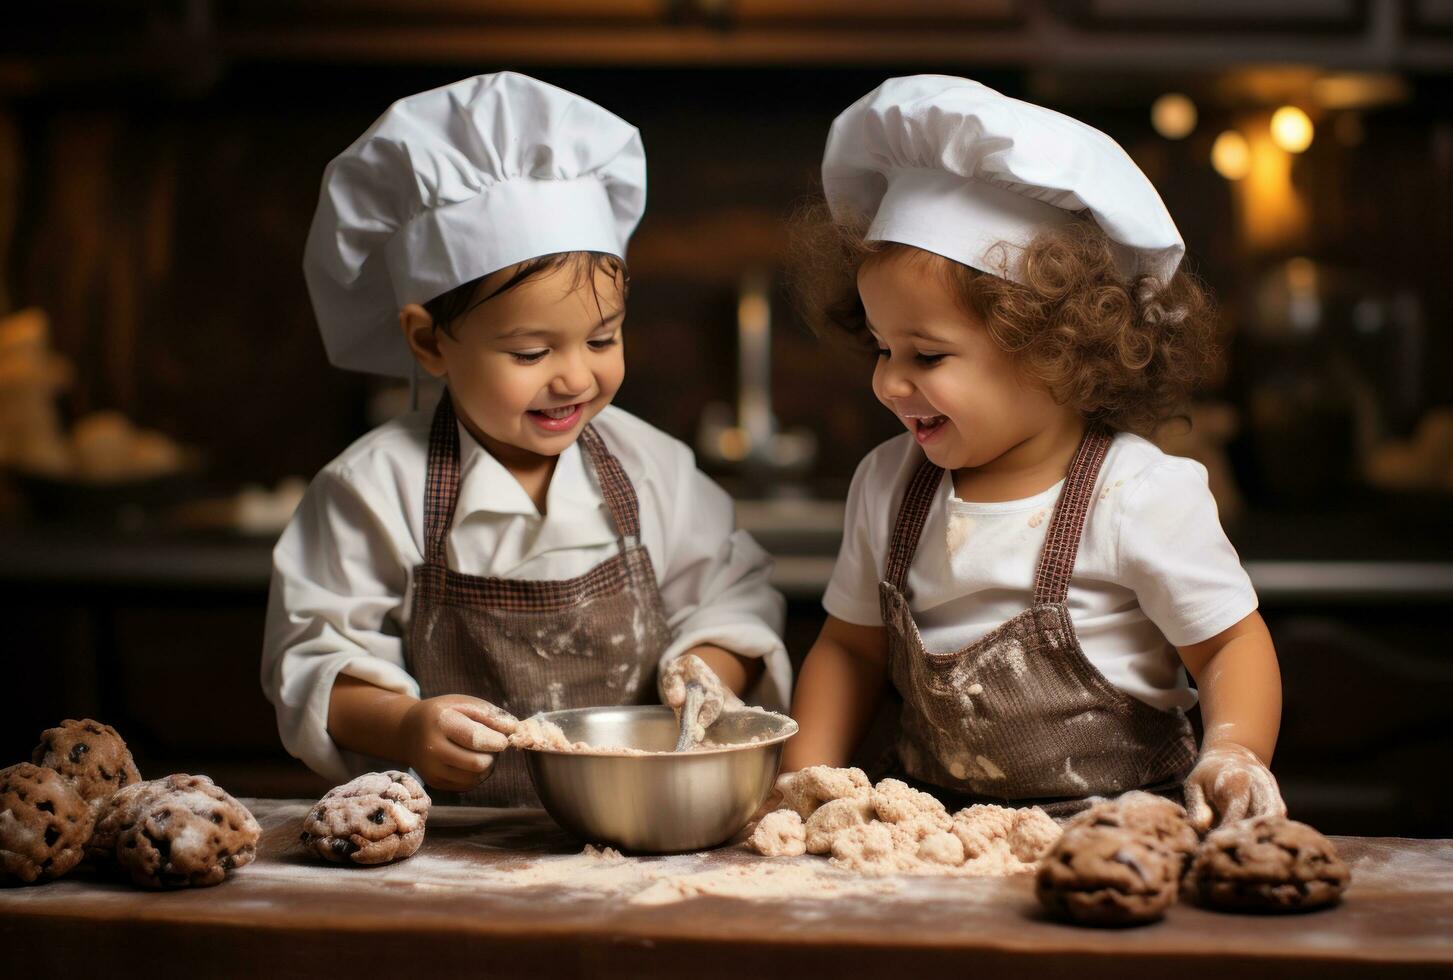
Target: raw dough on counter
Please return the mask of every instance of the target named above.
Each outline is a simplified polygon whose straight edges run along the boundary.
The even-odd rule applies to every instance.
[[[783,809],[767,814],[757,823],[748,840],[748,845],[762,855],[776,857],[802,855],[806,850],[806,837],[803,822],[795,811]]]
[[[78,794],[96,810],[117,790],[140,781],[140,775],[125,741],[112,726],[89,719],[65,719],[59,726],[42,732],[40,743],[33,749],[31,762],[54,770],[70,781]]]
[[[1234,823],[1210,832],[1196,854],[1187,878],[1190,890],[1204,905],[1221,910],[1256,912],[1290,912],[1316,909],[1336,903],[1350,880],[1350,872],[1330,840],[1309,825],[1278,816],[1262,816]]]
[[[865,773],[859,768],[835,768],[827,766],[811,766],[792,774],[780,787],[784,797],[783,805],[796,811],[803,820],[807,820],[821,806],[834,800],[849,798],[859,798],[865,801],[870,797],[872,786]]]
[[[867,875],[905,874],[979,876],[1027,873],[1060,836],[1059,827],[1039,808],[1016,809],[984,805],[968,807],[951,816],[939,800],[896,779],[885,779],[873,787],[862,770],[814,766],[785,777],[779,786],[787,806],[762,819],[784,827],[804,818],[803,843],[808,854],[830,854],[835,867]],[[747,845],[767,856],[778,856],[772,837],[754,835]]]
[[[817,808],[805,822],[805,845],[807,853],[818,854],[831,854],[834,837],[848,828],[865,824],[873,817],[869,796],[851,796],[828,801]],[[795,814],[797,810],[782,811]]]
[[[206,776],[174,774],[161,779],[133,784],[118,791],[104,806],[87,852],[113,863],[137,884],[149,888],[203,887],[219,884],[230,870],[248,865],[254,858],[261,829],[248,809]]]
[[[1178,860],[1172,853],[1118,826],[1080,826],[1067,829],[1050,853],[1040,863],[1035,888],[1041,904],[1054,915],[1085,925],[1122,926],[1157,921],[1176,899]]]
[[[392,770],[365,774],[326,793],[304,819],[300,841],[312,853],[330,861],[363,865],[375,865],[408,858],[416,852],[423,841],[431,801],[421,785],[409,773]]]
[[[81,861],[94,819],[91,805],[79,796],[71,782],[52,769],[29,763],[20,763],[0,771],[0,881],[29,883],[57,878],[69,871]]]

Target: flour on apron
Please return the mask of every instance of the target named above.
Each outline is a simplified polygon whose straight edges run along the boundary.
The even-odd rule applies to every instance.
[[[926,459],[909,483],[894,529],[885,578],[880,584],[880,607],[888,638],[892,679],[904,701],[896,752],[902,776],[962,797],[994,801],[1050,803],[1057,810],[1073,809],[1086,797],[1143,788],[1160,790],[1177,787],[1194,763],[1196,748],[1189,721],[1181,710],[1159,711],[1114,687],[1084,655],[1065,600],[1095,482],[1113,435],[1097,426],[1085,432],[1051,517],[1036,575],[1031,606],[964,649],[944,654],[928,653],[910,612],[906,581],[921,533],[945,473]]]
[[[638,703],[653,698],[655,666],[670,641],[670,632],[649,554],[640,541],[640,515],[636,493],[620,464],[591,425],[584,428],[579,439],[591,463],[620,540],[619,553],[580,576],[568,580],[538,581],[471,576],[448,569],[446,545],[459,492],[459,435],[451,400],[446,394],[436,411],[431,431],[425,509],[425,563],[417,567],[406,656],[408,668],[420,686],[421,699],[454,693],[474,696],[498,705],[521,719],[543,710]],[[436,794],[437,801],[485,805],[539,805],[520,752],[508,751],[497,756],[493,773],[477,790],[464,794]]]

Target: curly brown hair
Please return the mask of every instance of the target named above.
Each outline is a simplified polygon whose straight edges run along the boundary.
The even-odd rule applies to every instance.
[[[1116,429],[1148,435],[1167,419],[1182,417],[1193,388],[1208,379],[1220,356],[1214,307],[1208,291],[1194,275],[1181,269],[1165,285],[1149,275],[1127,280],[1117,269],[1111,242],[1095,222],[1083,217],[1064,229],[1043,233],[1016,255],[1022,284],[906,245],[865,240],[866,221],[839,221],[821,201],[801,208],[791,221],[794,292],[802,314],[819,338],[845,337],[861,348],[873,348],[857,286],[857,272],[869,259],[907,250],[932,258],[963,309],[983,322],[992,340],[1011,356],[1024,378],[1043,387],[1061,404],[1072,404],[1086,420],[1100,421]],[[1007,271],[1011,248],[1002,245],[994,254],[995,265]]]

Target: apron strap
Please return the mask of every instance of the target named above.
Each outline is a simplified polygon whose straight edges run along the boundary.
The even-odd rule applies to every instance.
[[[1035,604],[1063,602],[1066,597],[1095,483],[1112,439],[1112,432],[1093,424],[1086,431],[1072,461],[1054,511],[1036,573],[1034,598]],[[925,458],[906,488],[891,541],[885,579],[906,595],[906,580],[922,531],[932,507],[944,470]]]
[[[639,504],[634,488],[618,460],[592,425],[587,424],[581,432],[580,440],[589,454],[596,471],[605,504],[609,510],[618,534],[628,540],[639,541],[641,532]]]
[[[922,531],[932,507],[944,470],[925,458],[907,485],[898,515],[891,541],[885,579],[899,591],[906,594],[906,580]]]
[[[457,503],[460,474],[458,429],[451,399],[446,389],[436,409],[431,429],[427,471],[425,505],[425,559],[427,564],[446,565],[446,543]],[[617,459],[591,424],[582,429],[580,438],[596,470],[603,497],[618,534],[624,539],[639,541],[641,530],[638,499],[631,483]]]
[[[1034,604],[1061,603],[1066,600],[1088,509],[1093,501],[1095,483],[1112,439],[1112,434],[1102,426],[1093,424],[1087,428],[1071,464],[1055,507],[1035,576]]]
[[[446,543],[457,502],[460,473],[458,429],[450,395],[446,387],[436,408],[431,428],[427,468],[425,504],[425,563],[432,565],[446,565]]]

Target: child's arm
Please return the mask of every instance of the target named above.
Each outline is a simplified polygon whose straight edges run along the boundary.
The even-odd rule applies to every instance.
[[[785,745],[782,772],[791,772],[811,765],[846,766],[871,723],[889,677],[887,638],[883,627],[855,625],[830,616],[804,662],[793,699],[792,714],[800,726],[799,734]]]
[[[1197,683],[1204,730],[1200,759],[1187,780],[1186,801],[1193,823],[1203,831],[1214,822],[1225,823],[1249,816],[1268,814],[1285,815],[1285,805],[1268,766],[1276,743],[1281,713],[1281,682],[1273,643],[1259,612],[1253,612],[1234,625],[1204,642],[1178,648],[1183,662]]]
[[[659,660],[658,689],[663,704],[679,709],[683,705],[686,680],[703,682],[708,694],[700,719],[709,726],[733,698],[754,692],[767,707],[782,709],[791,693],[791,670],[781,635],[785,617],[785,600],[771,584],[772,558],[745,532],[736,527],[733,499],[699,470],[689,450],[673,440],[662,452],[658,477],[643,488],[643,512],[658,517],[659,537],[651,542],[660,579],[660,592],[673,638]]]
[[[328,734],[340,748],[409,765],[430,786],[444,790],[465,792],[474,789],[492,768],[495,755],[508,747],[507,735],[518,724],[510,714],[483,700],[463,695],[448,695],[421,700],[398,692],[386,690],[353,677],[339,676],[333,685],[328,712]]]

